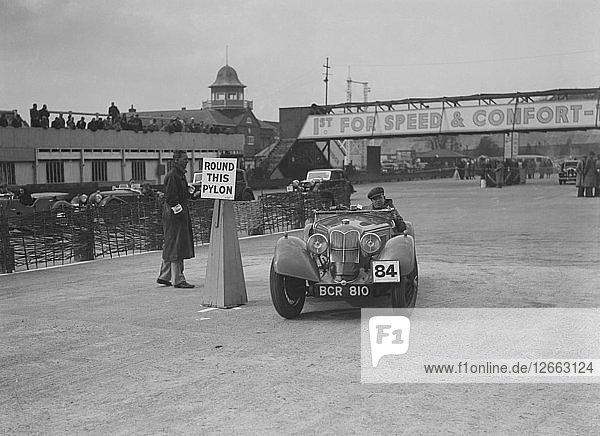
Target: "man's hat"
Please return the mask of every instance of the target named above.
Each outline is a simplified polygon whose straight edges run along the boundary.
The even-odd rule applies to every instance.
[[[384,195],[384,191],[383,187],[378,186],[373,188],[368,192],[367,197],[370,199],[380,195]]]

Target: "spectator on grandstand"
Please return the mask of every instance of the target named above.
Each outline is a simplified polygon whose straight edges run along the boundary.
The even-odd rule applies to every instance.
[[[63,128],[65,128],[66,125],[65,120],[62,113],[59,113],[58,122],[60,123],[60,127]]]
[[[106,128],[107,127],[105,122],[102,117],[99,117],[97,121],[97,129],[100,130],[105,130]]]
[[[55,129],[60,129],[60,122],[58,120],[58,116],[55,116],[55,118],[53,121],[52,120],[51,127]]]
[[[6,114],[1,114],[0,117],[0,127],[8,127],[9,123],[8,124],[8,120],[5,115]]]
[[[87,128],[92,131],[94,131],[94,132],[98,130],[98,114],[95,114],[97,115],[93,117],[88,124]]]
[[[50,114],[47,108],[47,104],[43,104],[42,109],[39,110],[39,113],[40,121],[45,115],[48,120],[50,119]]]
[[[176,117],[170,121],[165,130],[170,133],[179,132],[183,130],[182,122],[181,124],[180,120]]]
[[[142,121],[139,117],[137,114],[131,118],[130,119],[130,123],[132,126],[134,131],[136,132],[143,131],[143,126]]]
[[[30,123],[31,127],[40,127],[41,125],[39,112],[37,108],[37,104],[35,102],[32,107],[31,109],[30,107]]]
[[[124,112],[121,117],[121,122],[120,120],[121,128],[124,130],[130,130],[131,128],[129,121],[126,114]]]
[[[73,116],[72,117],[72,112],[69,112],[68,117],[66,123],[66,127],[69,129],[74,130],[76,127]]]
[[[156,119],[153,119],[150,125],[147,126],[147,131],[154,132],[159,131],[160,127],[159,127]]]
[[[107,118],[106,122],[108,130],[113,130],[120,131],[122,130],[122,126],[120,117],[114,120]]]
[[[111,101],[111,105],[108,110],[108,114],[113,124],[114,124],[114,122],[120,119],[120,112],[118,108],[113,101],[112,103]]]
[[[130,113],[135,113],[136,111],[136,110],[133,105],[134,104],[132,104],[128,111]]]
[[[48,116],[44,115],[40,117],[40,123],[42,128],[47,129],[51,126],[49,124],[49,120]]]
[[[18,113],[16,109],[14,111],[13,109],[13,114],[11,123],[12,127],[19,128],[23,126],[23,121],[21,117]]]
[[[78,122],[76,124],[76,128],[79,129],[85,129],[86,127],[86,122],[84,117],[82,116]]]

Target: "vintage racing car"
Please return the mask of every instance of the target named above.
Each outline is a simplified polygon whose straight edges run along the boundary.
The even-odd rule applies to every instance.
[[[293,318],[299,315],[303,308],[306,297],[345,300],[355,305],[360,305],[376,297],[390,296],[392,308],[414,308],[418,290],[418,269],[412,223],[406,221],[407,229],[401,233],[396,229],[391,209],[367,210],[354,205],[347,209],[314,211],[313,219],[304,229],[302,238],[286,234],[277,241],[270,271],[270,289],[272,301],[276,310],[282,317]]]

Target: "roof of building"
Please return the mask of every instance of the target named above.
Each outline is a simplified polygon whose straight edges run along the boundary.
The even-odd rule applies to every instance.
[[[246,86],[241,83],[234,68],[228,65],[225,65],[218,71],[216,80],[213,84],[209,86],[210,88],[224,86],[234,86],[241,87],[245,88]]]
[[[277,122],[271,121],[259,120],[260,126],[262,128],[270,129],[276,131],[280,130],[279,129],[279,123]]]
[[[189,110],[170,110],[152,111],[136,112],[139,116],[147,119],[151,118],[164,119],[171,119],[177,117],[185,121],[194,118],[194,121],[198,123],[201,121],[209,125],[232,126],[237,125],[232,120],[216,109],[193,109]]]

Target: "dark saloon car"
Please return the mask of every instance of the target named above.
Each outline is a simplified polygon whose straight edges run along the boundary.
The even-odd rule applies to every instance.
[[[561,164],[560,169],[558,174],[559,184],[574,183],[576,182],[576,169],[578,164],[578,160],[566,160]]]

